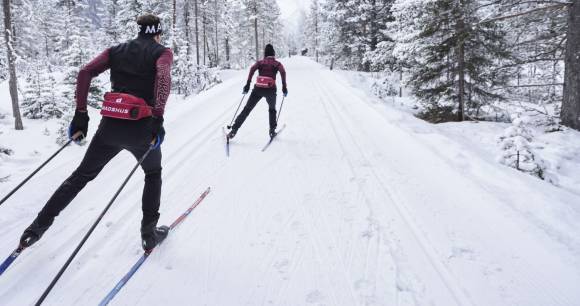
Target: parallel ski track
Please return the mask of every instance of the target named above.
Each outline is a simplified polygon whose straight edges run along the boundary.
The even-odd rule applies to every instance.
[[[535,292],[542,292],[542,295],[549,296],[559,305],[570,305],[575,303],[563,295],[558,293],[559,288],[555,286],[548,290],[546,288],[545,278],[540,277],[536,274],[531,273],[532,269],[526,269],[535,265],[529,261],[527,257],[519,257],[517,265],[509,267],[517,272],[519,282],[526,283],[531,287],[535,288]],[[526,220],[532,223],[537,223],[535,219],[531,218],[528,214],[524,214],[520,211],[494,195],[495,191],[479,181],[475,180],[469,180],[469,183],[487,192],[480,195],[488,198],[488,203],[502,203],[498,208],[508,208],[511,212],[510,217]],[[418,226],[415,226],[419,238],[424,237],[426,250],[433,250],[431,259],[440,264],[441,272],[448,275],[448,280],[457,284],[457,288],[463,296],[473,305],[466,293],[468,291],[462,288],[445,263],[437,259],[437,252],[426,236],[421,231]],[[441,153],[429,143],[425,143],[424,146],[429,149],[431,153],[443,160],[450,167],[455,166],[449,157]],[[392,190],[384,183],[386,174],[381,174],[372,169],[383,189],[388,189],[390,198],[398,198]],[[401,201],[393,201],[406,215],[408,220],[413,224],[410,212]],[[489,223],[486,227],[486,231],[495,233],[494,236],[501,237],[503,233]],[[502,245],[502,250],[508,250],[517,248],[512,244],[501,241],[497,241],[498,245]],[[400,130],[411,138],[417,136],[404,129]],[[345,86],[351,86],[338,78],[334,78],[336,82],[340,82]],[[388,119],[381,114],[378,115],[388,123]],[[331,93],[336,98],[340,97],[343,99],[346,97]],[[340,105],[344,113],[348,113],[344,106]],[[348,122],[352,125],[353,120],[347,116]],[[363,102],[352,94],[355,99],[361,104]],[[362,155],[364,151],[360,150],[360,146],[356,145]],[[353,143],[356,143],[352,134],[349,129],[349,132],[353,138]],[[562,243],[563,247],[568,248],[570,247]],[[548,231],[548,236],[551,236]],[[338,109],[336,105],[333,106]]]
[[[372,166],[369,170],[374,179],[382,190],[384,195],[393,206],[398,214],[403,220],[435,270],[436,270],[444,284],[448,288],[458,305],[473,305],[465,294],[463,289],[444,263],[438,258],[437,253],[431,243],[419,229],[411,218],[407,209],[401,202],[396,200],[393,194],[385,184],[380,176]],[[327,89],[318,81],[317,88],[326,94],[322,96],[323,107],[333,127],[333,131],[336,138],[353,173],[358,174],[347,151],[346,153],[344,142],[338,131],[329,107],[331,107],[333,112],[337,117],[341,118],[341,122],[350,126],[343,129],[348,135],[350,141],[359,153],[359,156],[370,165],[373,165],[362,149],[351,130],[352,126],[351,120],[348,116],[344,116],[335,104],[334,99],[341,99]],[[316,79],[321,79],[322,77]]]
[[[307,212],[305,208],[295,199],[296,204],[299,209],[301,214],[306,222],[304,222],[308,230],[308,239],[321,269],[325,269],[328,284],[341,283],[341,287],[346,287],[348,296],[355,302],[354,305],[360,305],[354,290],[353,285],[354,283],[345,269],[346,266],[345,261],[340,255],[337,261],[340,261],[341,266],[334,265],[328,261],[334,257],[330,256],[324,256],[323,251],[329,251],[324,248],[320,247],[322,244],[319,238],[319,231],[314,228],[312,224],[322,223],[327,230],[328,227],[325,214],[318,214],[322,217],[318,219],[313,215],[312,208]],[[338,305],[349,304],[350,301],[346,301],[337,296],[336,291],[332,289],[331,294],[332,301],[331,305]],[[332,268],[338,269],[344,280],[334,279],[330,278],[333,273],[329,270]],[[292,185],[293,193],[291,194],[299,194],[299,189]]]

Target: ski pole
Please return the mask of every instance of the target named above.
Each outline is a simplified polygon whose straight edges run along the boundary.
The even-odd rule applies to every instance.
[[[285,97],[284,95],[281,103],[280,109],[278,113],[278,115],[276,119],[276,123],[278,123],[279,118],[282,111],[283,106],[285,98]]]
[[[229,129],[231,129],[232,126],[238,112],[245,97],[247,93],[245,93],[242,98],[240,102],[232,119],[231,122],[227,127]]]
[[[73,141],[75,141],[78,137],[82,136],[82,132],[79,131],[68,141],[62,146],[51,156],[27,177],[18,185],[3,198],[0,201],[0,205],[1,205],[9,198],[26,183],[38,172],[45,166],[55,157],[66,147]]]
[[[89,230],[85,235],[82,240],[59,271],[50,284],[36,303],[35,305],[38,306],[42,304],[42,303],[58,281],[82,247],[111,206],[125,186],[136,170],[143,162],[149,154],[153,149],[153,143],[149,148],[139,160],[125,180],[104,209]]]

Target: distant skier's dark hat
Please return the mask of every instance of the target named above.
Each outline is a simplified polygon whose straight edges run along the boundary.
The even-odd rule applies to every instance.
[[[146,14],[137,18],[137,23],[139,27],[139,36],[154,36],[162,33],[162,29],[161,22],[160,18],[152,14]]]
[[[275,52],[274,48],[271,44],[267,44],[265,47],[264,56],[266,57],[271,56],[275,56]]]

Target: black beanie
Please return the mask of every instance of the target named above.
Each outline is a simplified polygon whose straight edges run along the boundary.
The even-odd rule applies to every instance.
[[[271,56],[275,56],[275,52],[274,48],[271,44],[267,44],[265,48],[264,55],[266,57]]]

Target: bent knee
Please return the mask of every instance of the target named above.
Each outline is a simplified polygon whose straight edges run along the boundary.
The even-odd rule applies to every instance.
[[[144,170],[146,179],[160,179],[162,174],[162,169],[160,166],[159,168],[147,169]]]

